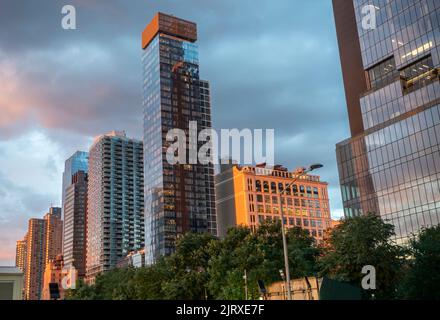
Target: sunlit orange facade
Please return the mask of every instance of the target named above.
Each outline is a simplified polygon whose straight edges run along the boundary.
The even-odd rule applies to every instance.
[[[158,12],[155,16],[145,29],[142,34],[142,48],[145,49],[151,42],[157,34],[162,33],[166,34],[169,36],[173,36],[179,39],[188,41],[193,42],[197,41],[197,26],[195,23],[162,13]]]
[[[29,222],[27,237],[27,250],[25,271],[24,284],[24,298],[27,300],[41,300],[42,280],[45,264],[45,260],[46,236],[45,238],[46,222],[44,219],[30,219]]]
[[[55,259],[51,259],[47,261],[44,273],[43,279],[42,300],[51,300],[50,289],[50,284],[57,284],[58,286],[60,296],[59,299],[64,299],[64,292],[62,282],[64,275],[63,270],[64,264],[62,255],[57,255]]]
[[[24,273],[25,271],[26,262],[27,242],[27,235],[26,235],[23,240],[18,240],[16,243],[16,267],[20,268]]]
[[[218,216],[218,233],[220,237],[225,236],[229,228],[241,225],[249,226],[253,231],[264,221],[280,220],[281,215],[280,210],[281,203],[283,204],[286,227],[300,227],[308,231],[318,242],[322,240],[324,231],[332,227],[332,223],[329,206],[328,191],[328,183],[320,181],[319,176],[307,175],[301,176],[296,172],[290,172],[282,166],[276,166],[273,170],[262,166],[250,167],[231,166],[216,176],[216,201]],[[296,178],[296,182],[289,186]]]
[[[62,246],[63,226],[63,222],[61,216],[61,208],[50,208],[50,212],[46,214],[44,218],[46,221],[46,236],[45,258],[46,264],[50,260],[52,260],[56,258],[58,254],[62,253]]]

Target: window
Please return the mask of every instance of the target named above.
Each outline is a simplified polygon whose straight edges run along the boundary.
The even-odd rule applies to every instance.
[[[263,188],[265,193],[269,193],[269,183],[266,181],[264,181],[263,184]]]
[[[298,186],[297,185],[293,185],[292,187],[293,193],[296,197],[298,194]]]
[[[248,179],[248,189],[249,191],[253,191],[253,183],[251,179]]]
[[[276,183],[274,182],[272,182],[271,185],[271,191],[273,194],[277,193],[276,187]]]
[[[394,57],[391,57],[381,62],[375,66],[367,70],[369,81],[369,89],[377,89],[383,87],[392,82],[398,77],[398,72],[396,68],[396,65]]]
[[[283,183],[279,183],[278,186],[278,192],[280,192],[280,193],[284,191],[284,184]]]
[[[256,190],[257,192],[261,192],[262,191],[261,186],[261,182],[260,180],[256,180]]]
[[[263,196],[261,195],[257,195],[257,201],[258,203],[262,203],[263,201]]]
[[[427,85],[434,80],[438,78],[437,71],[433,65],[432,56],[428,56],[412,64],[401,70],[401,77],[403,81],[403,88],[405,93],[408,93]]]
[[[291,188],[287,186],[289,185],[287,183],[285,189],[286,190],[285,193],[287,195],[291,195]]]

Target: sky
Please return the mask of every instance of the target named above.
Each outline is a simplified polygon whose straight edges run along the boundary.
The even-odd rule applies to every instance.
[[[77,150],[87,151],[95,136],[114,130],[125,130],[130,137],[142,139],[142,104],[141,33],[158,10],[198,23],[201,77],[211,82],[213,122],[216,129],[275,128],[275,161],[291,169],[318,162],[326,166],[318,172],[322,179],[328,182],[332,216],[337,218],[343,215],[334,144],[350,137],[331,1],[269,0],[53,0],[1,0],[0,5],[0,265],[13,265],[15,260],[15,243],[25,235],[29,217],[42,217],[51,205],[60,206],[62,175],[65,160]],[[77,30],[63,30],[61,8],[68,3],[76,8]]]

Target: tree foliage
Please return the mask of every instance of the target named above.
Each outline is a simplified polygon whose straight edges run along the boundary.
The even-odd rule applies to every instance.
[[[68,292],[68,299],[113,300],[124,299],[153,300],[168,299],[172,300],[245,299],[245,270],[247,277],[248,299],[258,299],[260,295],[257,281],[262,280],[267,286],[282,280],[280,270],[284,271],[284,260],[281,230],[281,226],[278,222],[262,224],[254,233],[248,227],[238,227],[230,230],[224,239],[218,239],[206,234],[188,234],[180,238],[176,244],[176,251],[171,256],[161,258],[153,265],[137,269],[115,269],[98,276],[94,285],[88,286],[81,282],[76,290]],[[360,286],[363,277],[362,270],[364,266],[371,265],[376,269],[376,291],[365,291],[365,298],[390,299],[398,297],[408,299],[440,299],[440,276],[438,272],[440,263],[440,226],[425,230],[410,242],[410,252],[392,242],[394,230],[392,225],[386,223],[379,217],[371,213],[364,216],[346,219],[338,226],[330,230],[323,244],[318,246],[308,232],[299,228],[288,229],[287,236],[290,271],[292,279],[308,276],[324,276]]]
[[[410,245],[411,258],[409,261],[409,267],[402,285],[400,288],[400,297],[406,299],[433,299],[440,300],[440,226],[436,226],[431,228],[423,230],[419,235],[411,240]]]
[[[177,241],[175,253],[168,257],[162,258],[153,265],[138,269],[115,269],[97,277],[95,285],[89,286],[81,284],[77,290],[71,294],[71,299],[140,299],[144,300],[153,299],[189,300],[216,299],[245,299],[245,283],[243,277],[246,269],[249,298],[257,299],[260,295],[257,280],[263,280],[267,286],[282,279],[279,270],[284,270],[284,264],[282,246],[281,227],[279,222],[263,224],[254,234],[248,227],[240,227],[231,229],[226,237],[220,240],[206,234],[195,234],[189,233]],[[300,277],[314,274],[316,262],[319,252],[312,238],[304,230],[293,228],[287,233],[292,277]]]
[[[397,285],[401,278],[402,270],[405,260],[404,258],[406,253],[403,248],[393,243],[392,238],[395,234],[393,225],[385,223],[380,217],[374,214],[368,214],[361,216],[347,219],[342,223],[330,231],[324,246],[324,253],[320,260],[320,264],[321,274],[328,276],[336,280],[345,281],[349,282],[357,286],[361,286],[362,278],[366,275],[362,273],[363,267],[369,265],[374,267],[376,271],[376,284],[377,288],[375,291],[365,292],[366,296],[370,298],[373,293],[375,298],[380,299],[389,299],[395,297]]]

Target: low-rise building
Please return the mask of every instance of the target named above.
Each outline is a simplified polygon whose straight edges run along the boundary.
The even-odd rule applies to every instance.
[[[23,290],[23,271],[17,267],[6,267],[0,266],[0,300],[22,300],[23,296],[22,294]]]
[[[328,193],[328,184],[320,180],[320,176],[305,174],[299,170],[291,172],[281,166],[275,166],[272,170],[264,165],[246,166],[231,165],[222,167],[222,172],[215,177],[217,214],[218,220],[218,235],[224,238],[228,229],[240,225],[248,226],[254,231],[262,222],[267,221],[281,220],[281,206],[283,206],[285,227],[300,227],[308,231],[318,242],[322,241],[325,230],[332,227],[332,222],[330,213]]]

